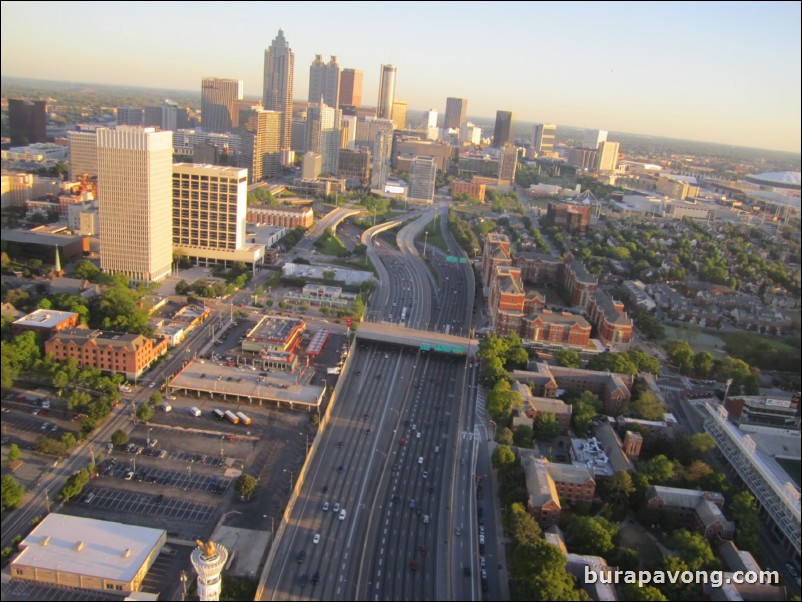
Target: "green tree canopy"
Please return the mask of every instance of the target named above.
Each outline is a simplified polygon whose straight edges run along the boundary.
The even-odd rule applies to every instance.
[[[0,482],[0,511],[4,512],[10,509],[16,508],[22,500],[24,493],[24,487],[19,483],[10,475],[5,475]]]
[[[21,453],[19,448],[16,443],[12,443],[9,447],[8,454],[7,458],[9,462],[14,462],[20,459]]]
[[[607,519],[599,517],[575,516],[569,525],[567,532],[571,549],[580,554],[587,554],[605,556],[611,552],[614,548],[613,538],[617,532],[617,527]]]
[[[258,482],[256,478],[250,475],[243,473],[238,479],[235,486],[236,493],[241,499],[248,500],[253,494],[258,486]]]

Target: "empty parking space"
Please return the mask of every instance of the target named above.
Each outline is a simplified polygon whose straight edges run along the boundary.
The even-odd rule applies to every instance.
[[[77,501],[82,504],[93,508],[115,512],[145,514],[168,519],[203,523],[211,519],[215,510],[215,506],[208,504],[201,504],[186,500],[167,497],[163,495],[154,495],[103,488],[91,487],[85,489],[79,497]]]

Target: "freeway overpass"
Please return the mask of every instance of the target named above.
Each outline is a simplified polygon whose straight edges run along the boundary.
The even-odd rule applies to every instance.
[[[478,350],[478,342],[473,339],[447,334],[409,328],[382,322],[362,322],[356,333],[357,339],[360,339],[420,348],[427,345],[431,350],[447,352],[446,348],[458,354],[472,355]]]

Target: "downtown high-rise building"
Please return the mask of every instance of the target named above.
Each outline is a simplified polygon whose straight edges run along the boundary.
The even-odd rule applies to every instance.
[[[444,128],[449,129],[454,129],[458,130],[466,123],[467,115],[467,99],[449,97],[447,98],[445,115]]]
[[[144,124],[144,109],[140,107],[134,107],[130,105],[122,106],[116,108],[117,116],[117,125],[140,126]]]
[[[263,105],[266,110],[282,112],[280,139],[280,145],[281,151],[291,151],[293,85],[294,73],[294,54],[291,50],[281,28],[269,47],[265,52],[264,65]]]
[[[36,143],[43,143],[47,141],[46,131],[47,117],[47,101],[35,101],[20,99],[8,99],[8,114],[11,145],[24,145]]]
[[[533,132],[531,144],[532,150],[537,153],[549,153],[553,152],[554,143],[556,135],[556,125],[552,124],[535,124],[533,128]]]
[[[349,68],[341,70],[340,79],[340,95],[338,108],[342,108],[343,106],[360,107],[362,99],[362,90],[363,72],[358,69]]]
[[[259,182],[264,179],[275,179],[279,174],[281,162],[281,151],[280,138],[283,116],[282,112],[265,110],[257,108],[241,110],[239,116],[239,131],[241,140],[240,159],[240,166],[248,168],[249,183]]]
[[[619,148],[619,143],[605,140],[599,143],[597,150],[596,161],[594,166],[596,171],[602,173],[614,172],[617,167]]]
[[[75,181],[81,176],[85,174],[91,177],[98,177],[98,162],[97,127],[92,125],[79,124],[74,131],[69,131],[67,135],[69,143],[69,151],[70,177],[71,181]]]
[[[225,133],[234,131],[238,125],[238,101],[243,100],[244,87],[243,80],[226,79],[213,77],[202,78],[201,104],[202,127],[206,132]]]
[[[324,63],[322,56],[318,54],[310,67],[308,101],[311,103],[320,103],[321,99],[327,105],[336,109],[339,105],[340,87],[340,67],[335,56],[331,56],[329,63]]]
[[[586,129],[584,133],[583,143],[582,148],[597,149],[601,143],[607,140],[608,131],[593,129]]]
[[[438,117],[438,113],[435,109],[431,109],[425,112],[423,118],[423,129],[425,130],[427,139],[432,140],[438,139],[439,135],[439,130],[437,125]]]
[[[309,106],[307,110],[307,118],[304,148],[307,152],[311,151],[321,156],[321,173],[328,175],[337,173],[337,168],[340,144],[340,111],[323,103],[323,105],[315,104]]]
[[[504,111],[498,110],[496,116],[492,146],[496,148],[500,148],[506,143],[511,141],[511,134],[513,114],[509,111]]]
[[[392,113],[391,119],[395,129],[401,130],[406,128],[408,104],[406,100],[394,100],[392,106]]]
[[[377,118],[382,119],[392,119],[393,107],[395,96],[396,74],[396,68],[391,65],[381,65],[378,99],[377,102]]]
[[[98,185],[98,204],[100,228],[100,266],[102,271],[111,274],[122,274],[137,282],[159,281],[170,275],[172,259],[172,132],[139,127],[120,126],[115,129],[98,128],[97,133]]]
[[[410,167],[410,183],[408,196],[411,199],[433,202],[437,168],[433,157],[427,157],[417,156],[413,160]]]

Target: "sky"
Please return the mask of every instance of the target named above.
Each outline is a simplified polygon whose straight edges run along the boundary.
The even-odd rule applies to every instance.
[[[436,109],[442,115],[449,95],[468,99],[468,116],[494,117],[496,110],[511,110],[519,120],[800,152],[801,74],[800,2],[302,2],[17,2],[3,0],[1,7],[0,67],[3,76],[200,91],[201,77],[212,76],[245,80],[245,97],[261,98],[264,52],[281,27],[295,55],[294,99],[307,99],[309,66],[317,54],[337,56],[341,68],[357,68],[364,72],[363,105],[375,106],[381,64],[397,66],[396,98],[407,100],[410,110]]]

